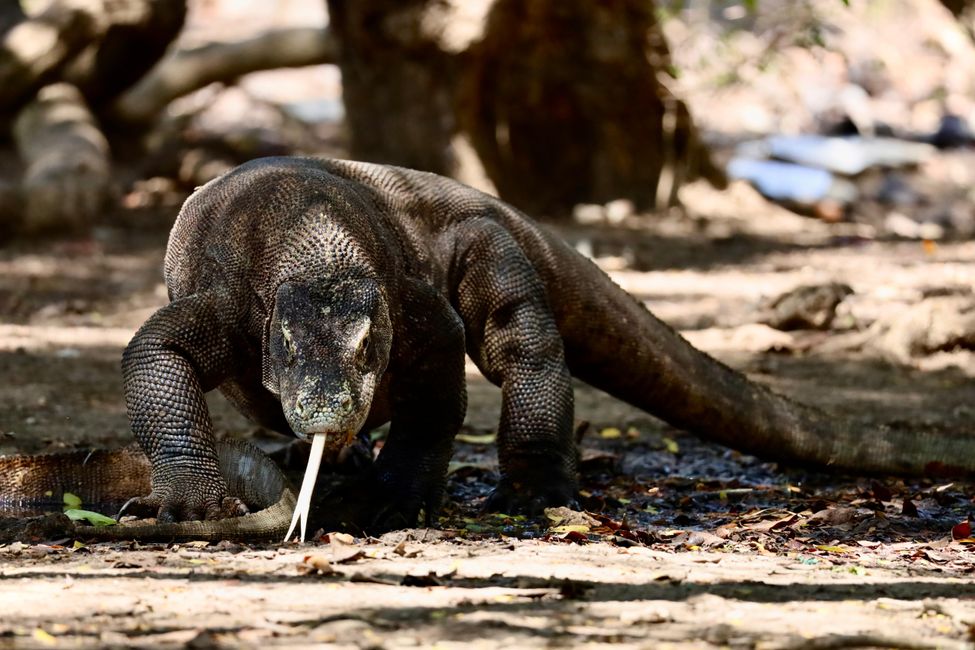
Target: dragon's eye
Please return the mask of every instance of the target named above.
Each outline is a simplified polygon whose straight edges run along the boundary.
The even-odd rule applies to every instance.
[[[370,349],[371,342],[371,338],[368,333],[361,339],[358,347],[357,354],[360,360],[364,361],[368,357]]]
[[[293,363],[296,357],[296,349],[290,329],[288,327],[286,322],[281,322],[281,330],[285,351],[287,355],[287,361],[290,366]]]

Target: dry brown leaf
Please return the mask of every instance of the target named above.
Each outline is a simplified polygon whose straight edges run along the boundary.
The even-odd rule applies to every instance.
[[[320,575],[333,575],[337,572],[323,555],[310,555],[304,557],[302,561],[298,566],[298,574],[307,575],[315,574]]]
[[[330,534],[330,545],[332,553],[332,561],[339,564],[354,562],[365,556],[364,551],[354,544],[354,540],[351,536],[343,534]],[[347,538],[352,542],[347,542],[345,538]]]

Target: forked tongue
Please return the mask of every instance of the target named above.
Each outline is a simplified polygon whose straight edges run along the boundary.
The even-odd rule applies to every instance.
[[[300,542],[304,542],[306,534],[306,529],[311,500],[317,478],[321,460],[325,449],[326,434],[313,435],[310,455],[294,511],[290,527],[284,539],[286,543],[292,536],[299,520],[301,524]]]

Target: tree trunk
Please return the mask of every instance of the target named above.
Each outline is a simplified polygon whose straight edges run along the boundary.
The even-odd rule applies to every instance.
[[[236,42],[216,42],[177,52],[162,61],[136,84],[118,97],[111,110],[112,117],[131,124],[147,124],[156,118],[169,102],[213,82],[230,82],[247,73],[275,68],[303,66],[336,62],[335,42],[328,29],[299,27],[270,30],[247,40]]]
[[[670,67],[669,53],[650,3],[645,0],[532,0],[492,0],[479,15],[461,0],[328,0],[332,27],[340,43],[344,93],[353,157],[414,167],[469,179],[485,176],[501,197],[535,214],[562,214],[578,203],[629,198],[641,209],[675,202],[678,185],[703,175],[716,182],[723,180],[700,144],[688,109],[658,80]]]
[[[343,96],[346,107],[346,119],[351,135],[351,156],[357,159],[390,163],[445,174],[452,170],[449,154],[451,138],[457,130],[455,110],[455,71],[450,55],[441,49],[435,36],[425,30],[424,23],[439,0],[329,0],[328,5],[331,28],[339,41]]]
[[[98,112],[119,94],[138,81],[165,53],[170,44],[179,34],[184,24],[187,8],[185,0],[113,0],[104,4],[105,8],[101,19],[107,27],[97,42],[91,44],[72,61],[64,76],[65,80],[77,86],[93,110]]]
[[[25,16],[19,2],[16,1],[0,4],[0,36],[4,35],[8,30],[16,24],[24,20]]]
[[[956,17],[958,17],[968,9],[975,7],[975,1],[971,0],[940,0],[942,5],[943,5]]]
[[[33,100],[22,109],[14,122],[13,133],[18,152],[27,166],[22,186],[23,204],[21,230],[27,233],[81,231],[90,226],[90,220],[100,212],[111,193],[112,181],[109,160],[109,147],[78,89],[68,83],[57,83],[42,88]]]
[[[4,32],[0,41],[0,111],[13,111],[24,105],[40,87],[56,79],[68,60],[79,52],[98,35],[98,19],[82,5],[54,3],[40,15],[22,20],[11,26]],[[5,18],[12,20],[17,14],[10,9]]]
[[[182,28],[186,12],[186,0],[54,0],[39,14],[25,16],[6,0],[0,16],[0,125],[13,125],[13,137],[26,170],[19,193],[20,228],[27,233],[80,231],[88,227],[113,192],[109,146],[92,114],[143,75],[155,63]],[[5,214],[5,222],[17,220]]]
[[[14,112],[28,102],[42,86],[60,80],[67,81],[79,89],[90,106],[96,110],[140,78],[161,56],[182,28],[186,12],[186,0],[55,0],[39,15],[26,17],[8,5],[0,11],[0,111]]]

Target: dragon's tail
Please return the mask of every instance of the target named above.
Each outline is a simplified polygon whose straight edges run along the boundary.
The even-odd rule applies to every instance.
[[[60,510],[64,493],[70,492],[81,500],[83,508],[112,513],[131,497],[149,494],[150,463],[134,445],[123,449],[53,453],[29,456],[0,456],[0,514]],[[222,472],[228,483],[228,493],[241,497],[254,511],[246,516],[210,521],[189,521],[170,523],[150,523],[139,521],[112,526],[96,527],[77,524],[74,531],[79,537],[105,540],[120,539],[157,540],[161,541],[283,538],[295,504],[295,496],[279,468],[256,447],[239,440],[227,440],[216,443]]]
[[[699,437],[770,460],[864,472],[939,476],[975,473],[975,437],[865,425],[792,401],[755,382],[695,348],[623,290],[591,262],[557,238],[530,225],[510,213],[511,229],[543,278],[565,347],[567,362],[574,376]]]

